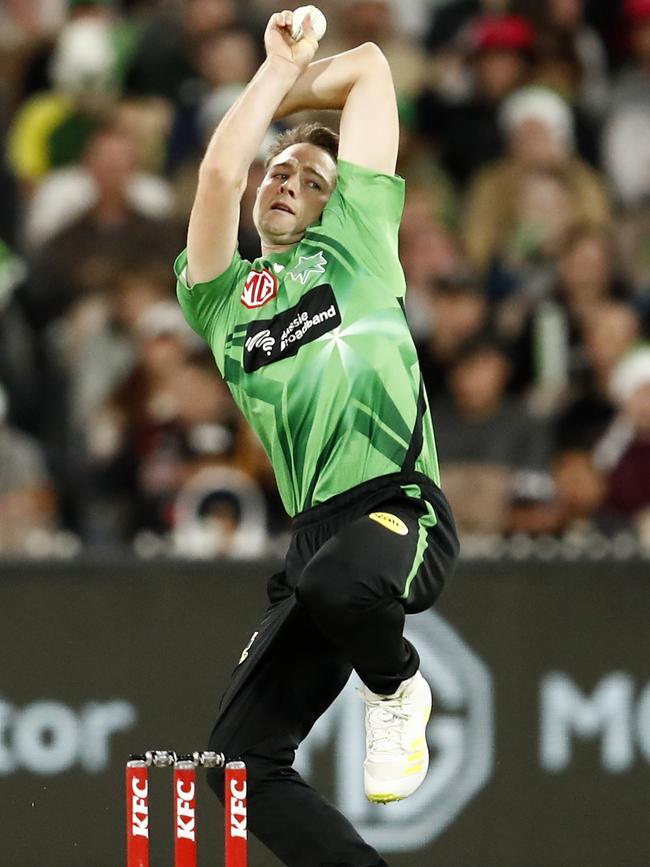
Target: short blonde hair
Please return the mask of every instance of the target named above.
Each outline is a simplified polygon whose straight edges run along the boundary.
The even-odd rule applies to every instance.
[[[338,157],[339,135],[328,127],[316,122],[305,122],[278,135],[268,151],[264,165],[266,171],[275,158],[288,147],[295,144],[308,143],[319,147],[326,151],[336,163]]]

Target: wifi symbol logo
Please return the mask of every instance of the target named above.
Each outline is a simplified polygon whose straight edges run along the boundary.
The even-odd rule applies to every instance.
[[[252,352],[256,349],[261,349],[269,357],[276,343],[275,339],[271,335],[270,330],[266,329],[250,337],[246,342],[246,348],[248,352]]]

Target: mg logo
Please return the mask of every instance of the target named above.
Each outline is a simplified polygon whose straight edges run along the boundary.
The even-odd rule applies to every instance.
[[[278,280],[276,276],[267,269],[263,269],[261,272],[251,271],[248,276],[240,299],[242,304],[249,309],[255,309],[263,306],[277,295],[278,287]]]
[[[427,777],[416,793],[404,801],[386,806],[373,805],[366,800],[363,787],[363,762],[365,755],[365,743],[363,703],[355,691],[358,681],[354,676],[336,702],[318,722],[298,752],[296,767],[307,779],[320,751],[333,746],[334,799],[339,807],[371,845],[383,851],[416,851],[434,839],[461,813],[465,806],[483,787],[490,778],[494,759],[493,691],[490,674],[485,666],[447,623],[433,611],[409,618],[405,635],[417,646],[421,659],[421,671],[431,686],[433,695],[433,709],[427,732],[431,760]]]

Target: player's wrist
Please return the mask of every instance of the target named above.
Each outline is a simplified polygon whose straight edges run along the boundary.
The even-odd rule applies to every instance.
[[[275,54],[269,54],[266,59],[265,64],[273,76],[286,84],[288,90],[293,86],[304,70],[297,64],[288,58]]]

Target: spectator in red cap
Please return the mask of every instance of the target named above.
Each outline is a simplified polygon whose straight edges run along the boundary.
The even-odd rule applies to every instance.
[[[543,2],[536,0],[513,0],[513,8],[531,21],[538,35],[537,48],[538,66],[545,66],[549,59],[558,62],[563,54],[568,66],[572,54],[577,72],[578,100],[580,107],[599,116],[607,110],[610,90],[607,57],[602,40],[596,29],[585,21],[586,0],[547,0]]]
[[[528,51],[532,49],[535,39],[534,32],[529,22],[524,17],[513,15],[487,15],[475,21],[472,28],[472,37],[478,50],[487,51],[491,49],[499,51],[510,49]]]
[[[640,21],[650,19],[650,0],[626,0],[624,7],[624,11],[627,17],[631,22],[636,24]]]
[[[463,43],[470,62],[471,83],[470,94],[466,99],[454,99],[440,89],[426,90],[418,100],[418,118],[420,131],[433,139],[440,146],[442,163],[461,185],[483,164],[500,157],[503,147],[503,141],[497,118],[499,106],[504,99],[526,82],[529,76],[531,56],[535,41],[535,34],[529,22],[522,16],[509,15],[485,15],[475,19],[463,34]]]

